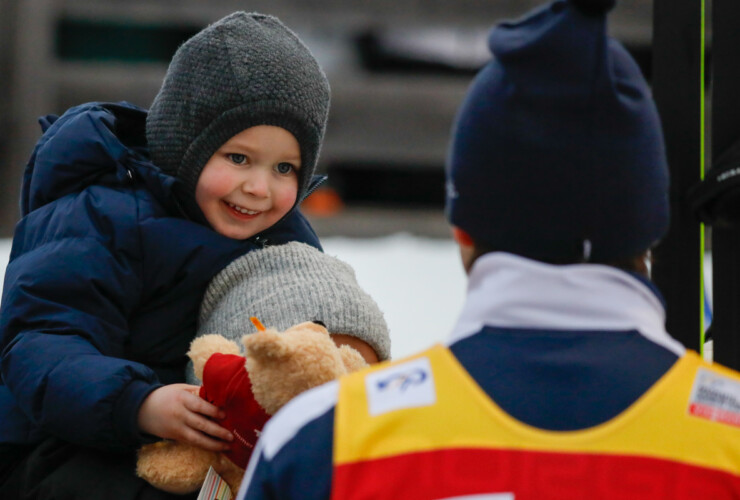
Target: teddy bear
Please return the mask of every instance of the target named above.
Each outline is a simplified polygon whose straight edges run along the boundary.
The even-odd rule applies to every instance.
[[[200,396],[225,410],[226,418],[219,423],[230,430],[235,436],[231,450],[219,453],[203,450],[188,444],[166,441],[145,445],[138,451],[137,474],[158,489],[178,494],[194,492],[202,485],[210,466],[227,482],[233,493],[238,491],[250,455],[265,422],[291,399],[302,392],[367,366],[365,359],[354,349],[348,346],[337,347],[325,327],[313,322],[306,322],[294,326],[281,333],[258,325],[259,332],[243,336],[244,356],[236,343],[218,334],[209,334],[197,338],[192,342],[188,355],[192,361],[196,376],[202,381]]]

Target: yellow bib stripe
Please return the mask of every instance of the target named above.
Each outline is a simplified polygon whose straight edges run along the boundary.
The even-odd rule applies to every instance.
[[[499,408],[472,379],[446,347],[438,345],[418,355],[345,377],[341,381],[335,419],[334,462],[338,465],[416,452],[460,448],[482,448],[643,456],[664,459],[736,473],[740,464],[740,427],[716,422],[689,414],[689,400],[699,368],[740,383],[740,377],[733,371],[705,363],[693,352],[687,353],[654,386],[629,408],[613,419],[596,427],[578,431],[556,432],[537,429],[515,420]],[[425,358],[431,367],[430,379],[423,382],[432,384],[434,400],[418,406],[400,407],[371,415],[367,380],[375,374],[376,378],[391,369],[397,369]],[[410,395],[415,388],[410,382],[404,389]]]

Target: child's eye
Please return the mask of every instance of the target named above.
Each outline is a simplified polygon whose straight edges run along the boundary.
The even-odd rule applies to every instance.
[[[245,164],[247,160],[246,156],[242,154],[231,153],[227,155],[229,159],[229,160],[238,165]]]
[[[277,172],[281,174],[286,174],[290,173],[295,170],[295,166],[291,164],[286,162],[282,162],[275,166]]]

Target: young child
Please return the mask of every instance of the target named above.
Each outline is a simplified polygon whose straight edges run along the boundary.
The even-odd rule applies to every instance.
[[[248,253],[235,260],[213,279],[206,291],[201,309],[197,336],[219,334],[241,346],[241,338],[246,334],[254,334],[258,330],[249,318],[256,317],[268,328],[273,328],[280,332],[307,321],[319,322],[326,328],[337,345],[347,345],[357,350],[368,364],[389,359],[391,342],[386,322],[377,304],[358,284],[353,270],[349,265],[310,246],[299,242],[291,242]],[[247,406],[238,420],[243,429],[260,429],[266,417],[263,411],[251,412],[260,404],[240,390],[241,401],[254,401]],[[242,444],[234,440],[231,458],[247,456],[256,443],[255,433],[242,432]],[[195,386],[200,384],[190,363],[187,372],[187,381]],[[227,369],[223,376],[232,376]]]
[[[244,255],[231,263],[212,280],[205,293],[201,309],[197,336],[215,333],[239,343],[243,335],[258,332],[249,317],[256,317],[267,327],[282,331],[303,322],[314,321],[326,327],[337,345],[348,345],[358,350],[368,363],[388,360],[390,356],[390,339],[387,325],[377,304],[358,284],[353,270],[349,265],[310,246],[299,242],[292,242],[284,245],[270,247]],[[197,385],[192,370],[188,370],[188,381]]]
[[[257,248],[297,240],[319,247],[317,237],[295,207],[317,185],[313,177],[329,108],[329,84],[315,59],[297,36],[272,16],[236,12],[201,31],[178,49],[149,112],[125,103],[91,103],[71,109],[61,116],[42,119],[43,133],[22,178],[21,218],[14,236],[0,310],[0,488],[3,498],[167,498],[134,475],[135,450],[145,443],[167,437],[213,450],[225,450],[233,436],[216,423],[221,411],[196,396],[196,389],[184,383],[185,353],[195,333],[198,309],[209,281],[232,260]]]

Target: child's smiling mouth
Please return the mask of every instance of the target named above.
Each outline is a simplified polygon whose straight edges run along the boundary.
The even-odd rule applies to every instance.
[[[226,201],[223,203],[230,209],[232,213],[234,213],[239,216],[244,217],[250,218],[260,214],[262,211],[256,211],[247,209]]]

